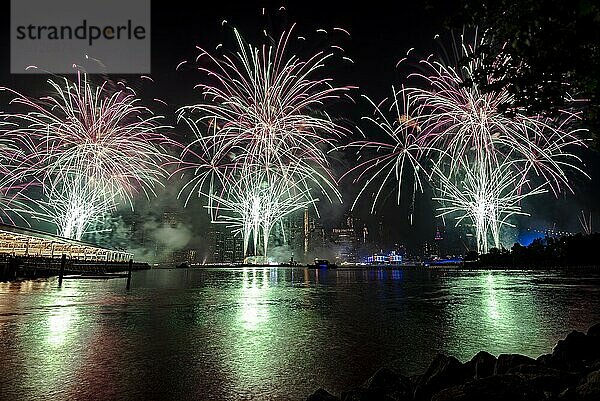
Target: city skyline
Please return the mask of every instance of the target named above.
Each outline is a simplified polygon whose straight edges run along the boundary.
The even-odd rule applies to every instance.
[[[164,113],[175,127],[171,131],[182,143],[189,139],[190,133],[184,126],[173,122],[174,111],[197,96],[185,83],[189,80],[197,80],[187,70],[175,71],[176,62],[182,55],[188,58],[194,47],[191,42],[208,47],[213,43],[222,42],[231,45],[227,30],[232,26],[238,27],[252,41],[260,41],[261,26],[268,30],[274,37],[297,21],[298,31],[315,33],[313,28],[320,26],[321,20],[312,18],[308,21],[307,8],[297,9],[292,5],[285,8],[248,5],[230,13],[229,19],[225,11],[217,7],[213,10],[206,9],[208,23],[202,26],[180,26],[186,31],[194,29],[204,33],[202,38],[190,38],[190,44],[185,41],[171,49],[157,32],[181,24],[164,16],[154,27],[155,37],[154,46],[166,53],[172,52],[180,53],[171,60],[169,56],[154,60],[153,85],[140,91],[142,100],[147,101],[154,95],[166,98],[168,106]],[[366,50],[363,45],[366,39],[360,32],[366,28],[354,24],[351,17],[358,11],[352,10],[342,15],[334,24],[323,15],[329,26],[348,24],[350,36],[342,39],[346,53],[356,62],[337,67],[334,80],[348,86],[358,82],[356,106],[333,105],[331,111],[335,118],[347,119],[352,124],[360,125],[358,114],[366,114],[369,105],[360,104],[359,94],[364,93],[378,100],[386,94],[390,82],[402,83],[402,66],[398,67],[397,62],[409,48],[424,54],[436,47],[435,34],[441,32],[441,40],[448,43],[453,35],[445,32],[432,20],[422,29],[427,32],[431,27],[430,35],[398,35],[394,51],[379,51],[377,62],[373,61],[373,50]],[[417,250],[430,239],[437,226],[444,226],[451,233],[453,222],[451,218],[445,220],[435,216],[438,205],[432,198],[436,195],[426,186],[423,194],[419,193],[413,203],[396,205],[394,201],[395,186],[384,188],[383,202],[372,209],[373,203],[367,199],[359,200],[352,212],[356,217],[368,222],[370,231],[376,231],[379,221],[383,221],[383,229],[390,238],[390,243],[403,243],[409,249]],[[523,209],[533,216],[515,218],[516,229],[511,229],[503,246],[509,246],[512,241],[519,239],[520,233],[532,229],[540,231],[555,229],[573,233],[580,229],[579,215],[582,211],[593,215],[597,213],[593,201],[596,189],[591,180],[575,177],[577,197],[571,194],[560,195],[557,200],[549,194],[522,200]],[[158,189],[158,198],[133,202],[140,216],[147,216],[145,223],[155,227],[160,215],[170,207],[181,208],[181,200],[176,197],[184,182],[178,182],[177,177],[171,177],[165,190]],[[322,225],[331,230],[339,228],[344,216],[349,210],[360,188],[349,179],[342,179],[338,184],[342,202],[335,200],[331,203],[321,201],[317,203],[322,215]],[[181,210],[184,235],[199,241],[214,229],[205,215],[207,204],[197,199]],[[341,177],[352,164],[354,155],[349,151],[328,154],[336,164],[332,167],[335,177]],[[12,81],[19,88],[34,88],[31,93],[41,94],[37,86],[41,78],[10,76],[6,81]],[[592,179],[598,169],[597,158],[591,151],[581,150],[581,155]],[[421,3],[408,6],[406,11],[425,16],[429,11]],[[109,244],[107,240],[101,238],[102,227],[89,238]],[[113,216],[117,221],[128,213],[123,208]],[[135,77],[123,76],[124,81],[139,85]],[[176,89],[165,88],[167,74]],[[387,34],[396,29],[384,24],[382,32]],[[111,246],[132,246],[121,239],[121,243],[112,243]],[[383,68],[384,74],[374,74],[375,68]],[[245,18],[245,12],[251,12],[253,19]],[[217,17],[222,15],[227,21],[227,25]],[[463,225],[463,235],[471,229]],[[49,229],[47,225],[42,224],[36,228]],[[410,190],[402,195],[410,196]]]

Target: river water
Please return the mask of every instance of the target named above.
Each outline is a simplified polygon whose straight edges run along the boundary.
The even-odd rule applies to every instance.
[[[550,351],[555,342],[574,329],[583,330],[600,319],[600,274],[580,273],[575,276],[564,272],[428,270],[375,270],[341,269],[333,271],[281,268],[151,270],[134,273],[131,290],[125,290],[125,280],[65,280],[61,289],[55,279],[0,284],[0,400],[302,400],[319,386],[336,393],[360,384],[380,366],[388,366],[406,374],[422,372],[436,352],[446,353],[465,361],[481,349],[497,353],[521,353],[534,357]]]

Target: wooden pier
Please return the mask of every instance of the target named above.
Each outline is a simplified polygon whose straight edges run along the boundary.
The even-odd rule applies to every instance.
[[[14,256],[4,254],[0,256],[0,280],[28,279],[44,277],[59,276],[61,269],[61,258],[56,258],[29,256]],[[93,275],[97,276],[120,272],[127,272],[129,269],[129,261],[97,261],[83,260],[65,257],[64,275]],[[150,269],[150,266],[146,263],[133,262],[131,268],[133,271]]]

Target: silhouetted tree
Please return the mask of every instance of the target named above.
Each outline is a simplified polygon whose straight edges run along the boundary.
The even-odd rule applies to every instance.
[[[538,267],[598,265],[598,254],[597,250],[600,249],[600,234],[596,233],[595,234],[587,235],[578,234],[573,236],[566,236],[559,238],[548,237],[535,239],[531,244],[526,247],[516,243],[512,246],[511,250],[500,250],[492,248],[488,254],[479,255],[479,265],[484,267],[491,266]],[[473,259],[467,259],[470,255],[466,255],[465,261]]]
[[[490,62],[481,66],[476,83],[481,87],[493,90],[499,86],[506,87],[515,97],[517,103],[505,106],[507,112],[513,112],[517,109],[532,112],[554,113],[566,106],[569,101],[567,93],[585,99],[586,119],[594,134],[600,126],[600,38],[600,2],[592,0],[484,0],[480,1],[464,0],[429,0],[430,5],[437,13],[441,12],[448,16],[446,22],[448,27],[459,30],[466,26],[477,26],[488,34],[491,39],[489,46],[479,49],[483,52],[510,55],[510,63],[492,64],[493,58],[488,58]],[[491,84],[487,79],[491,75],[497,79]]]

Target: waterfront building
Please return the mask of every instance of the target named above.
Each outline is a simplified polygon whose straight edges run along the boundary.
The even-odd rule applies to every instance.
[[[402,264],[403,260],[403,255],[399,254],[395,251],[391,251],[387,254],[381,253],[375,253],[367,257],[366,263],[376,265],[398,265]]]
[[[336,251],[336,262],[345,263],[343,262],[352,263],[356,262],[356,236],[353,228],[332,228],[332,243],[334,244]]]
[[[222,224],[211,224],[211,225],[208,235],[208,252],[205,262],[208,263],[242,263],[244,259],[243,250],[243,239],[239,236],[235,236],[231,229]]]
[[[437,242],[433,241],[425,241],[422,246],[422,257],[425,259],[435,259],[439,257],[439,245]]]
[[[185,263],[189,265],[193,264],[198,262],[198,254],[196,249],[186,248],[188,249],[183,249],[178,251],[174,251],[172,254],[173,263],[179,264],[181,263]]]

